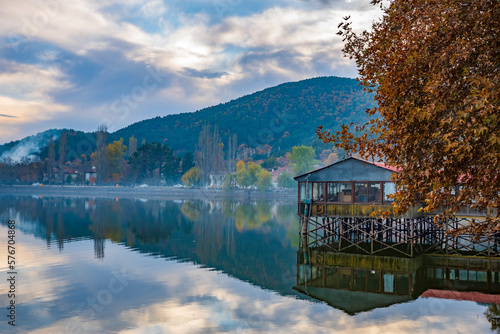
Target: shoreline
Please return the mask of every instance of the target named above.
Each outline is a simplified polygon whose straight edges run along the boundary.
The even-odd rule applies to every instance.
[[[250,200],[271,199],[292,200],[297,198],[297,193],[296,189],[280,191],[269,191],[262,193],[256,190],[249,192],[246,190],[234,190],[230,192],[225,192],[220,189],[190,188],[177,188],[165,186],[132,187],[100,186],[29,186],[15,185],[13,186],[0,186],[0,196],[36,196],[59,197],[83,197],[106,198],[133,198],[156,199],[207,199],[207,200],[228,198],[233,199]]]

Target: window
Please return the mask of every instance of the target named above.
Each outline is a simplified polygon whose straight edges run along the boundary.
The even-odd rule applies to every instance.
[[[309,182],[301,182],[300,185],[300,200],[303,201],[311,198],[311,183]]]
[[[317,201],[324,202],[324,183],[322,182],[314,182],[313,185],[313,201]]]
[[[388,293],[394,293],[394,274],[390,273],[384,273],[383,276],[383,292]]]
[[[339,202],[349,203],[352,202],[352,184],[350,183],[340,183],[339,186]]]
[[[356,183],[355,186],[355,202],[359,203],[363,203],[367,202],[368,198],[368,192],[367,194],[368,188],[368,187],[367,183]]]
[[[391,203],[395,201],[392,199],[388,199],[387,196],[396,192],[396,187],[395,183],[391,182],[385,182],[384,185],[384,202],[388,202]]]
[[[369,183],[368,186],[368,195],[369,197],[368,202],[380,202],[381,200],[381,187],[380,183]]]
[[[339,200],[339,187],[338,183],[328,183],[327,186],[327,198],[328,202],[338,202]]]

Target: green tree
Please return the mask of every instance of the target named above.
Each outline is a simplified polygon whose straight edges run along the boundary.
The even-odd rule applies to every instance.
[[[478,236],[500,226],[500,119],[500,2],[484,0],[392,0],[387,7],[383,7],[384,15],[380,21],[373,23],[371,31],[355,34],[348,21],[341,23],[339,33],[345,41],[345,55],[356,60],[359,70],[361,84],[370,92],[376,92],[376,107],[368,111],[368,115],[374,117],[368,122],[353,128],[343,125],[342,130],[332,134],[319,128],[318,137],[350,152],[358,152],[362,158],[380,161],[399,168],[395,198],[394,211],[399,214],[414,205],[420,205],[425,213],[443,206],[446,210],[435,218],[453,217],[460,207],[468,206],[482,210],[489,209],[491,213],[485,221],[454,231],[460,232],[466,229]],[[363,131],[361,135],[354,134],[356,130]]]
[[[250,184],[251,185],[256,185],[257,182],[259,178],[262,168],[261,166],[251,161],[250,160],[247,164],[248,176]]]
[[[184,174],[181,179],[184,185],[190,187],[196,186],[199,185],[201,176],[201,172],[199,168],[195,166],[196,167],[193,167]]]
[[[232,191],[235,187],[237,182],[236,179],[236,173],[227,174],[227,172],[224,176],[223,182],[222,189],[227,192]]]
[[[292,172],[294,176],[299,175],[311,171],[315,165],[316,165],[320,162],[314,158],[317,156],[313,147],[300,145],[302,146],[294,146],[291,154],[288,154],[288,158],[292,166]]]
[[[193,153],[189,152],[186,152],[184,156],[181,163],[182,171],[184,173],[188,171],[190,169],[195,166]]]
[[[265,169],[261,169],[257,180],[256,183],[257,188],[262,192],[264,192],[270,188],[272,184],[272,176],[270,172]]]
[[[178,177],[177,172],[180,161],[174,155],[172,150],[168,146],[157,143],[144,143],[140,148],[129,157],[129,165],[136,171],[136,178],[144,181],[148,180],[156,184],[160,180],[156,180],[155,176],[164,177],[167,181]]]
[[[281,165],[276,157],[270,157],[268,158],[262,162],[261,167],[269,170],[270,169],[275,169],[279,167],[281,167]]]
[[[293,188],[297,187],[297,183],[288,172],[283,172],[278,175],[277,180],[278,187],[285,188]]]

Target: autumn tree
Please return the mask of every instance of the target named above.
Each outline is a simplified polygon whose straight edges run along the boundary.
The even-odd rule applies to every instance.
[[[362,158],[383,162],[398,168],[396,202],[393,209],[398,214],[412,206],[419,205],[425,213],[443,207],[445,212],[436,216],[436,220],[452,216],[462,207],[467,206],[491,212],[483,223],[471,223],[466,229],[478,235],[500,229],[500,179],[499,175],[500,165],[500,2],[487,0],[392,0],[386,8],[380,0],[371,1],[381,6],[384,14],[381,20],[373,23],[371,30],[358,34],[353,32],[348,18],[338,26],[345,43],[344,54],[355,60],[359,68],[359,80],[366,90],[375,93],[376,107],[366,112],[373,118],[363,125],[343,125],[341,131],[331,133],[321,128],[317,130],[319,138],[349,152],[358,152]]]
[[[195,166],[190,169],[183,175],[181,179],[184,185],[188,187],[191,187],[199,185],[201,174],[199,168]]]
[[[251,185],[252,185],[252,181],[245,164],[245,162],[240,160],[236,165],[236,180],[239,185],[246,188],[247,187]]]
[[[115,183],[119,183],[122,178],[122,171],[124,163],[124,158],[127,151],[127,147],[123,144],[123,140],[121,137],[120,140],[114,141],[107,145],[107,157],[108,173],[108,177]]]

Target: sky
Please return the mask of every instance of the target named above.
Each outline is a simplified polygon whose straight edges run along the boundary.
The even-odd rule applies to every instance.
[[[110,133],[138,121],[158,116],[193,111],[221,103],[282,83],[320,76],[357,77],[355,62],[342,56],[342,38],[336,35],[338,23],[349,14],[355,30],[367,29],[381,15],[378,7],[370,5],[369,0],[156,0],[28,0],[18,1],[0,0],[0,144],[23,138],[51,128],[93,131],[101,124],[106,124]]]

